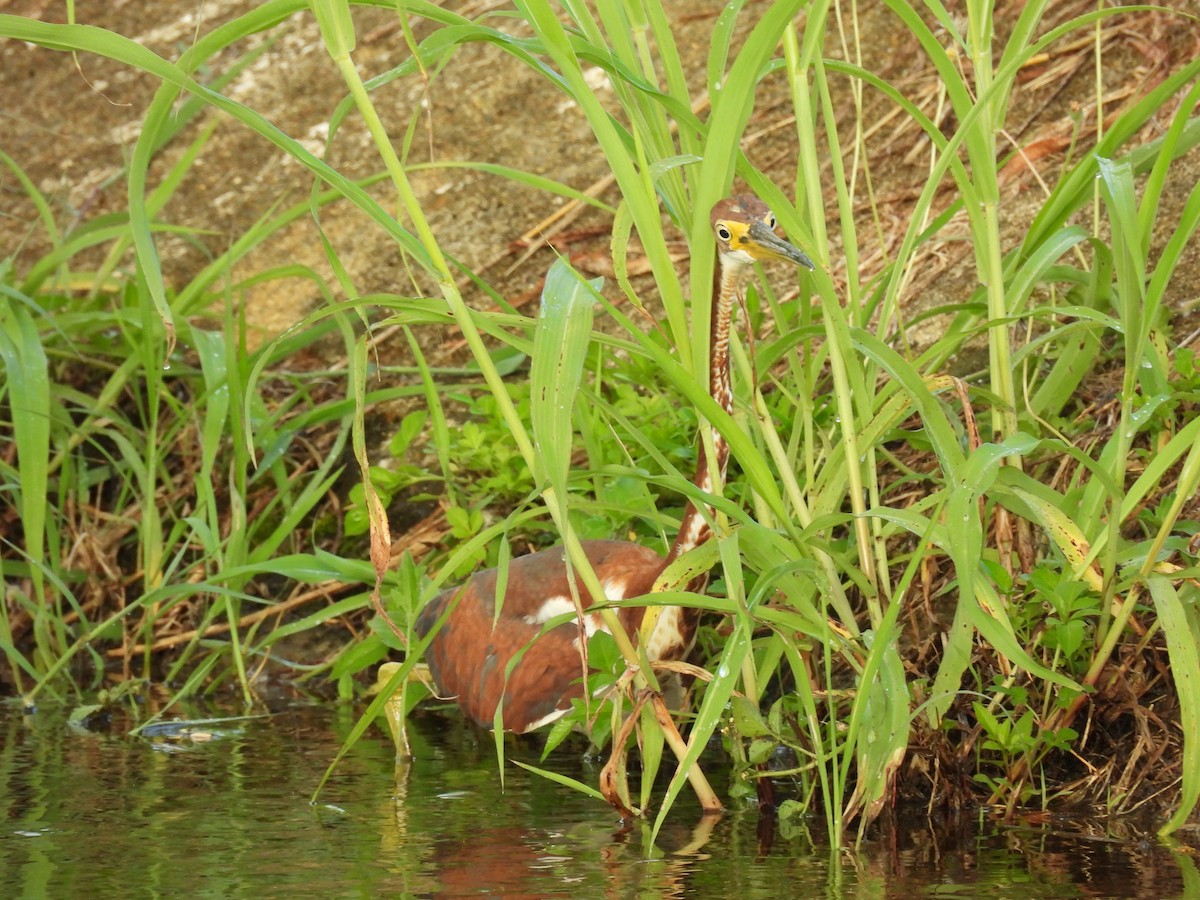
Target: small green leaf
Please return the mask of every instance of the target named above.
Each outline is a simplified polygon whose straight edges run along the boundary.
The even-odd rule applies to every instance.
[[[77,706],[71,711],[68,720],[68,724],[78,727],[83,728],[89,727],[89,719],[104,710],[103,704],[86,704]]]
[[[747,757],[750,763],[754,765],[761,765],[767,762],[770,758],[776,746],[776,741],[769,738],[759,738],[752,741],[747,753]]]
[[[757,706],[742,695],[733,696],[731,703],[734,725],[741,736],[748,738],[760,738],[771,734],[771,730],[763,719]]]
[[[418,410],[403,417],[396,433],[389,442],[389,453],[394,457],[401,457],[412,442],[422,431],[429,414],[426,410]]]

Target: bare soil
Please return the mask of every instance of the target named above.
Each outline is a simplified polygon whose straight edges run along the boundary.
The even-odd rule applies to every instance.
[[[123,168],[156,85],[154,79],[106,60],[64,54],[10,41],[0,47],[0,105],[8,124],[2,146],[47,196],[62,228],[125,207]],[[374,100],[399,139],[415,113],[421,117],[412,160],[492,162],[546,175],[583,190],[608,175],[581,113],[543,79],[493,45],[464,46],[428,85],[415,78],[398,79],[377,92]],[[217,130],[162,218],[201,231],[198,241],[162,241],[167,270],[179,285],[269,211],[305,199],[312,179],[298,164],[218,112]],[[434,168],[415,174],[416,186],[443,246],[513,300],[532,296],[553,257],[543,249],[508,271],[527,246],[513,243],[562,205],[559,200],[478,170]],[[1085,40],[1030,68],[1015,99],[1009,132],[1032,162],[1006,169],[1005,228],[1012,243],[1018,241],[1067,153],[1062,138],[1086,140],[1095,93],[1091,44]],[[346,94],[306,10],[271,32],[267,49],[226,93],[262,113],[286,133],[320,151],[332,110]],[[864,93],[865,122],[878,124],[865,140],[881,219],[873,228],[863,201],[861,234],[881,237],[864,245],[862,265],[868,274],[899,239],[929,162],[926,141],[880,95]],[[1200,52],[1200,37],[1177,16],[1145,13],[1120,19],[1103,39],[1106,112],[1139,97],[1176,65]],[[75,20],[121,33],[172,60],[201,34],[255,6],[251,0],[215,0],[182,8],[173,3],[77,2]],[[321,224],[360,291],[406,291],[408,277],[389,238],[351,209],[335,204],[322,214]],[[881,4],[863,4],[860,10],[863,59],[936,116],[940,86],[931,68]],[[753,161],[786,190],[795,183],[794,122],[782,76],[766,78],[743,145]],[[927,248],[929,263],[904,295],[911,308],[963,299],[976,283],[961,228],[952,227]],[[44,253],[49,243],[20,187],[6,170],[0,176],[0,248],[22,268]],[[245,298],[247,316],[264,339],[287,327],[319,301],[310,283],[298,280],[269,282]],[[357,9],[358,64],[363,74],[378,75],[409,56],[397,17],[384,9]],[[675,39],[695,84],[702,85],[710,32],[723,3],[674,0]],[[263,246],[246,265],[260,270],[287,260],[328,272],[315,224],[306,217]],[[378,170],[378,159],[365,132],[352,117],[339,133],[328,159],[350,176],[366,176]],[[586,214],[558,238],[583,267],[604,268],[607,222]],[[1194,330],[1200,253],[1193,245],[1168,295],[1186,334]],[[1177,163],[1160,219],[1168,234],[1183,200],[1200,175],[1200,154]],[[0,11],[62,22],[65,7],[49,0],[0,0]],[[504,3],[479,0],[448,4],[467,16],[503,11]],[[843,80],[841,123],[855,119],[852,85]],[[1091,2],[1059,3],[1058,21],[1093,9]],[[1010,27],[1022,3],[999,3],[999,29]],[[741,15],[743,32],[767,4],[751,0]],[[160,173],[181,153],[188,135],[164,152]],[[828,56],[845,55],[831,32]],[[267,37],[247,41],[238,53],[255,50]],[[235,62],[232,56],[213,61],[214,72]],[[418,39],[430,29],[416,19]]]

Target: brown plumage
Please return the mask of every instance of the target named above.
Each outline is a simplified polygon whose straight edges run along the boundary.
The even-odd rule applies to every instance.
[[[558,615],[574,612],[563,549],[557,546],[510,561],[502,609],[496,616],[497,569],[476,573],[464,585],[441,592],[421,612],[416,623],[417,634],[425,637],[444,615],[445,621],[424,655],[440,694],[456,699],[463,711],[479,724],[489,728],[502,701],[504,728],[521,733],[551,722],[570,709],[571,698],[582,697],[580,623],[572,619],[537,637],[544,624]],[[712,294],[709,371],[711,396],[728,412],[733,413],[728,356],[732,307],[756,259],[782,259],[813,269],[808,257],[774,233],[775,219],[766,205],[754,196],[742,195],[717,202],[711,216],[718,257]],[[609,601],[646,595],[667,564],[709,538],[708,510],[689,500],[676,539],[666,557],[636,543],[591,540],[582,546]],[[650,660],[682,658],[689,651],[695,636],[698,610],[667,606],[660,615],[646,649]],[[730,449],[721,434],[713,432],[714,460],[701,451],[694,482],[706,494],[721,490]],[[587,636],[604,627],[600,615],[586,611],[595,601],[577,579]],[[641,606],[619,609],[620,624],[634,640],[645,613]],[[690,583],[689,590],[703,591],[707,579],[703,576]],[[524,649],[524,654],[506,677],[509,662]]]

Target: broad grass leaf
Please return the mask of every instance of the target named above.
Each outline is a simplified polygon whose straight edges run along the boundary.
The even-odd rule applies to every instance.
[[[1183,744],[1180,805],[1172,817],[1160,830],[1161,835],[1168,835],[1178,830],[1189,820],[1200,796],[1200,613],[1197,605],[1200,600],[1200,593],[1193,582],[1183,582],[1179,590],[1167,579],[1158,575],[1150,575],[1147,582],[1167,645],[1172,678],[1177,693]]]

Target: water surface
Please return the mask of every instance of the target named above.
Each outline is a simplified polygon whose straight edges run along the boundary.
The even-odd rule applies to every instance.
[[[254,719],[159,729],[147,735],[129,736],[127,720],[85,729],[67,723],[67,710],[44,706],[31,715],[12,703],[0,706],[0,897],[152,896],[374,896],[764,897],[1145,897],[1200,896],[1200,880],[1190,858],[1113,825],[1040,818],[1034,824],[1007,825],[987,817],[971,817],[952,828],[913,818],[853,852],[831,853],[806,822],[766,829],[752,808],[735,809],[715,821],[702,819],[691,799],[682,800],[653,847],[646,826],[623,827],[607,806],[508,764],[502,790],[490,735],[442,715],[419,715],[413,724],[413,764],[397,768],[390,740],[374,729],[346,756],[315,806],[309,799],[359,713],[336,705],[297,705]],[[594,785],[597,772],[576,750],[559,748],[543,765]],[[539,765],[538,739],[510,740],[507,756]],[[188,709],[189,719],[212,718],[212,710]]]

